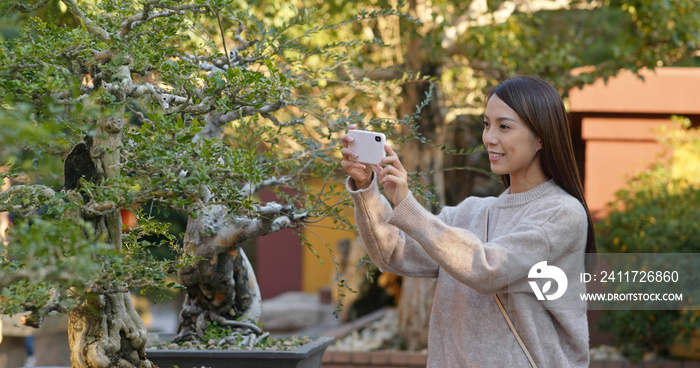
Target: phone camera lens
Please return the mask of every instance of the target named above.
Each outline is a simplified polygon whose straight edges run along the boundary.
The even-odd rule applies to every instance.
[[[381,137],[379,136],[375,136],[375,141],[377,142],[381,142]]]

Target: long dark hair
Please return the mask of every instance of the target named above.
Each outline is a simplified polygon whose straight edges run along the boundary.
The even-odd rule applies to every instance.
[[[562,98],[554,87],[544,80],[534,77],[524,76],[507,80],[489,92],[487,98],[496,95],[519,115],[519,116],[542,142],[542,148],[540,152],[540,160],[543,172],[548,177],[553,179],[555,183],[580,201],[586,211],[588,223],[588,230],[585,253],[597,253],[594,229],[591,215],[584,197],[579,173],[574,156],[568,119]],[[502,175],[502,180],[506,187],[510,187],[510,175]]]

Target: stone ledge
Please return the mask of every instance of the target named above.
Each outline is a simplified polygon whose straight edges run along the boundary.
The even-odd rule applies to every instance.
[[[323,368],[360,368],[365,367],[370,368],[412,368],[425,367],[427,363],[427,354],[418,352],[396,351],[384,350],[386,351],[358,352],[330,351],[326,351],[323,356],[322,365]]]

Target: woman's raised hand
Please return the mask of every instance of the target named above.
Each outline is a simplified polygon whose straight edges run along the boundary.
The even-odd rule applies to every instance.
[[[389,145],[385,144],[385,149],[388,155],[380,161],[381,171],[379,171],[378,176],[379,184],[383,185],[387,197],[394,205],[398,205],[406,196],[408,193],[408,184],[407,173],[396,153]]]
[[[349,143],[354,139],[346,133],[341,138],[343,148],[341,149],[342,157],[341,165],[354,181],[357,189],[365,189],[370,185],[372,178],[372,173],[373,169],[372,165],[366,165],[350,159],[358,157],[357,153],[351,151],[348,147]],[[353,124],[349,129],[358,129]]]
[[[378,166],[365,164],[352,160],[359,155],[348,148],[349,143],[354,139],[346,133],[341,138],[343,148],[341,149],[342,157],[341,165],[354,181],[357,189],[365,189],[370,185],[373,171],[377,173],[379,185],[383,185],[388,199],[395,205],[401,202],[408,193],[407,173],[395,151],[386,143],[384,147],[388,155],[381,160]],[[348,129],[357,129],[354,125]]]

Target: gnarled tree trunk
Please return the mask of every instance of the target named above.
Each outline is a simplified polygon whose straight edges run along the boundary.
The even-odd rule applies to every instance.
[[[145,355],[145,348],[147,341],[147,330],[142,320],[133,307],[131,296],[128,290],[120,292],[113,292],[102,294],[94,294],[92,298],[86,301],[80,307],[70,311],[68,332],[72,367],[113,367],[126,368],[151,366]]]
[[[107,289],[93,293],[77,308],[70,311],[68,332],[72,368],[147,367],[152,366],[145,356],[145,348],[147,341],[147,329],[134,308],[127,285],[104,285]],[[120,116],[102,118],[98,123],[98,130],[93,137],[87,136],[75,146],[64,162],[65,181],[64,190],[78,190],[80,177],[95,183],[100,183],[105,179],[117,177],[120,173],[120,152],[124,121]],[[121,213],[115,206],[111,212],[104,214],[81,213],[82,217],[93,224],[98,239],[104,239],[120,251],[122,244],[121,232],[122,228]],[[128,70],[124,68],[123,72],[128,76]]]
[[[252,267],[240,245],[247,238],[245,233],[246,225],[231,223],[224,206],[212,206],[205,214],[196,218],[190,217],[187,225],[185,243],[190,253],[203,258],[194,265],[178,270],[179,283],[187,287],[186,295],[180,315],[177,340],[192,340],[197,336],[202,337],[210,322],[215,322],[220,326],[227,326],[261,332],[256,326],[262,312],[261,295]]]

